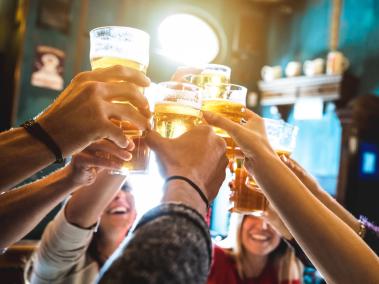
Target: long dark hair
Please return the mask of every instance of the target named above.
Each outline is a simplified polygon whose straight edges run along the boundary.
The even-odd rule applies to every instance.
[[[100,238],[101,240],[101,234],[103,233],[100,226],[98,226],[98,230],[95,232],[94,233],[91,241],[88,247],[87,252],[91,258],[95,260],[98,264],[100,268],[103,264],[104,264],[102,260],[100,259],[99,254],[97,243]],[[128,182],[124,182],[124,183],[121,188],[122,191],[128,192],[132,192],[132,188]]]

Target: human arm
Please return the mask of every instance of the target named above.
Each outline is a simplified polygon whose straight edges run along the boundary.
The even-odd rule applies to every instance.
[[[280,158],[299,179],[316,198],[328,208],[343,221],[351,228],[358,233],[360,229],[360,224],[359,220],[355,218],[352,214],[341,205],[320,186],[314,177],[313,177],[293,159],[282,156]]]
[[[328,208],[334,213],[358,234],[363,238],[363,239],[378,256],[379,254],[379,228],[368,221],[366,218],[362,217],[358,219],[354,216],[325,191],[321,187],[316,180],[299,165],[295,160],[281,156],[282,161],[290,168],[315,197],[316,197]],[[365,227],[362,230],[362,224]]]
[[[81,228],[88,228],[95,224],[105,209],[119,190],[126,178],[124,175],[112,175],[108,171],[101,167],[98,167],[95,181],[87,186],[83,186],[72,195],[65,207],[65,215],[68,222]],[[104,140],[88,147],[85,151],[74,156],[72,162],[75,165],[91,163],[91,158],[100,152],[107,153],[112,155],[111,162],[115,163],[114,169],[118,169],[123,162],[123,159],[128,160],[132,157],[128,150],[131,151],[134,149],[135,145],[131,142],[127,148],[127,150],[117,147],[116,145],[109,141]]]
[[[87,148],[83,153],[79,154],[82,158],[76,163],[72,163],[42,179],[13,190],[4,193],[0,195],[0,226],[2,230],[0,237],[0,247],[5,248],[21,238],[33,228],[43,217],[69,194],[84,185],[90,184],[96,179],[96,173],[92,170],[97,166],[112,169],[118,169],[120,166],[120,160],[130,158],[129,154],[123,152],[127,151],[113,147],[112,152],[116,157],[113,161],[96,156],[94,152],[102,150],[101,143],[95,143]],[[129,145],[133,145],[129,140]]]
[[[211,124],[227,131],[241,148],[246,158],[246,166],[264,192],[269,201],[280,215],[290,231],[312,262],[329,283],[374,283],[379,282],[379,274],[377,268],[379,264],[379,259],[349,226],[318,200],[279,158],[271,148],[266,137],[263,121],[260,117],[249,111],[249,120],[245,126],[234,123],[214,114],[207,113],[203,116]]]
[[[44,178],[16,189],[4,193],[0,195],[0,225],[2,232],[0,236],[0,248],[5,248],[20,239],[37,225],[47,213],[62,201],[64,197],[79,187],[81,185],[73,183],[70,177],[72,167],[68,166],[55,172]]]
[[[379,229],[375,230],[371,223],[367,222],[366,223],[362,220],[356,218],[347,210],[341,205],[321,187],[314,177],[312,176],[294,160],[290,158],[284,156],[280,156],[281,159],[301,181],[313,195],[351,228],[358,234],[359,234],[369,247],[378,255],[379,249]],[[303,255],[298,249],[302,249],[297,245],[295,240],[291,240],[290,243],[295,247],[296,251]],[[363,224],[365,227],[361,228]],[[291,238],[286,238],[289,240]]]
[[[283,155],[279,157],[288,167],[299,179],[306,187],[315,197],[335,214],[350,227],[356,232],[358,233],[360,229],[360,223],[358,219],[357,219],[324,190],[321,187],[315,179],[303,168],[294,160]],[[291,238],[286,231],[285,225],[272,207],[271,207],[268,213],[268,219],[280,233],[286,237],[289,241]]]
[[[208,228],[204,220],[206,210],[205,203],[198,197],[198,193],[184,181],[174,180],[167,182],[162,204],[146,213],[137,226],[135,230],[108,262],[104,266],[100,274],[99,283],[202,283],[206,281],[211,259],[211,242]],[[225,176],[225,170],[227,163],[225,144],[222,139],[216,136],[210,127],[200,126],[175,139],[167,139],[159,137],[157,133],[150,133],[146,138],[149,145],[156,153],[163,177],[174,175],[186,176],[199,186],[210,201],[214,198]]]
[[[95,224],[108,204],[110,203],[117,192],[118,192],[126,178],[124,175],[113,175],[103,170],[97,177],[95,182],[91,185],[83,187],[75,192],[66,205],[65,210],[65,214],[68,222],[82,228],[88,228]]]
[[[147,101],[136,86],[147,86],[150,82],[142,73],[122,66],[114,66],[114,67],[99,69],[92,71],[79,73],[53,103],[35,119],[55,142],[61,151],[64,158],[83,149],[91,143],[102,138],[107,138],[121,147],[126,147],[126,140],[121,129],[110,121],[111,118],[129,120],[140,129],[149,129],[149,120],[150,114]],[[40,141],[29,134],[25,129],[19,127],[0,133],[0,191],[8,190],[36,172],[50,164],[56,159],[53,153]],[[109,102],[114,98],[125,98],[138,109],[128,104],[116,104]]]
[[[190,207],[183,204],[173,203],[163,203],[146,213],[139,222],[135,230],[124,242],[112,257],[105,264],[100,273],[98,283],[162,283],[173,284],[184,283],[192,284],[205,283],[210,266],[211,250],[211,241],[208,228],[202,216],[197,211]]]
[[[78,273],[89,268],[90,263],[86,257],[87,250],[95,231],[97,222],[105,207],[110,203],[111,199],[120,187],[120,183],[126,178],[120,175],[115,175],[110,178],[104,170],[92,185],[86,186],[78,189],[54,219],[45,230],[38,249],[35,253],[32,258],[30,274],[31,283],[41,283],[66,280]],[[99,203],[104,201],[104,204]]]
[[[86,260],[86,252],[93,236],[96,226],[90,228],[84,229],[71,224],[67,220],[64,213],[64,208],[62,208],[51,222],[47,226],[44,231],[39,246],[32,256],[27,264],[25,275],[31,284],[36,284],[62,282],[65,279],[76,274],[87,268],[86,266],[91,265]]]
[[[126,177],[119,175],[110,175],[106,169],[117,169],[111,167],[112,163],[120,165],[123,161],[122,159],[130,159],[131,155],[126,150],[119,148],[110,141],[103,140],[93,144],[72,158],[71,164],[76,171],[83,172],[83,168],[87,168],[87,166],[92,166],[99,157],[107,157],[106,159],[100,158],[101,161],[108,161],[109,165],[97,163],[97,167],[91,167],[90,169],[95,178],[85,185],[81,186],[71,197],[55,218],[47,227],[43,235],[39,246],[32,258],[31,265],[32,269],[28,271],[32,283],[43,283],[50,281],[62,281],[67,278],[84,269],[86,264],[85,254],[100,216],[108,205],[121,186]],[[133,149],[134,145],[130,143],[129,150]]]

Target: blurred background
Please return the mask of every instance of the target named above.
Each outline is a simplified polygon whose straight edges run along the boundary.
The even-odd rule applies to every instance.
[[[378,197],[379,181],[377,136],[379,124],[378,111],[372,103],[358,104],[364,122],[358,123],[355,116],[355,103],[370,94],[379,95],[379,17],[379,1],[329,0],[180,0],[107,0],[0,0],[0,131],[18,125],[35,116],[55,99],[62,90],[79,71],[90,70],[89,53],[89,31],[96,27],[110,25],[130,26],[147,31],[151,35],[150,62],[147,74],[153,82],[168,81],[178,66],[209,62],[227,65],[232,68],[231,82],[248,87],[247,106],[265,117],[281,118],[300,127],[297,144],[293,157],[316,177],[325,190],[356,215],[363,214],[375,222],[379,222]],[[157,186],[161,182],[156,166],[152,163],[149,176],[132,176],[139,213],[143,213],[158,202],[161,194]],[[213,205],[211,228],[213,236],[225,237],[228,226],[228,188],[225,184]],[[42,55],[47,52],[55,54],[59,60],[56,64],[56,84],[50,85],[35,79],[33,74],[39,69]],[[325,74],[329,52],[337,50],[348,59],[349,64],[342,74]],[[323,70],[316,77],[302,69],[294,75],[286,69],[289,62],[298,62],[302,67],[306,60],[324,59]],[[272,80],[262,77],[262,69],[265,65],[281,67],[280,75]],[[39,238],[45,222],[26,238]],[[50,167],[32,178],[39,178],[54,169]]]

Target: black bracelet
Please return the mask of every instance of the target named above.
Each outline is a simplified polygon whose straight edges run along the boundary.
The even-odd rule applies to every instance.
[[[201,189],[192,181],[189,179],[183,176],[171,176],[165,179],[165,184],[169,181],[171,180],[175,180],[176,179],[185,181],[192,186],[192,188],[196,190],[196,192],[200,195],[201,199],[205,202],[207,210],[208,208],[209,210],[209,203],[208,199]]]
[[[43,143],[52,151],[56,158],[55,164],[56,163],[64,163],[64,159],[63,158],[62,153],[59,147],[51,137],[40,125],[40,124],[33,119],[27,121],[20,125],[29,133],[29,134]]]

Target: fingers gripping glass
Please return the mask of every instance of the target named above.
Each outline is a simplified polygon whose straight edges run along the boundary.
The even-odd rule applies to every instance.
[[[116,65],[120,65],[146,73],[149,62],[149,44],[150,38],[148,34],[141,30],[129,27],[115,26],[107,26],[94,29],[90,31],[90,61],[93,70],[100,68],[104,68]],[[144,172],[147,170],[149,157],[149,150],[144,140],[143,132],[133,125],[128,121],[111,120],[116,124],[123,129],[124,134],[133,140],[136,147],[132,152],[132,159],[124,163],[121,169],[117,173],[125,174],[130,171],[137,172]],[[131,104],[126,99],[120,98],[111,102],[122,104]]]

